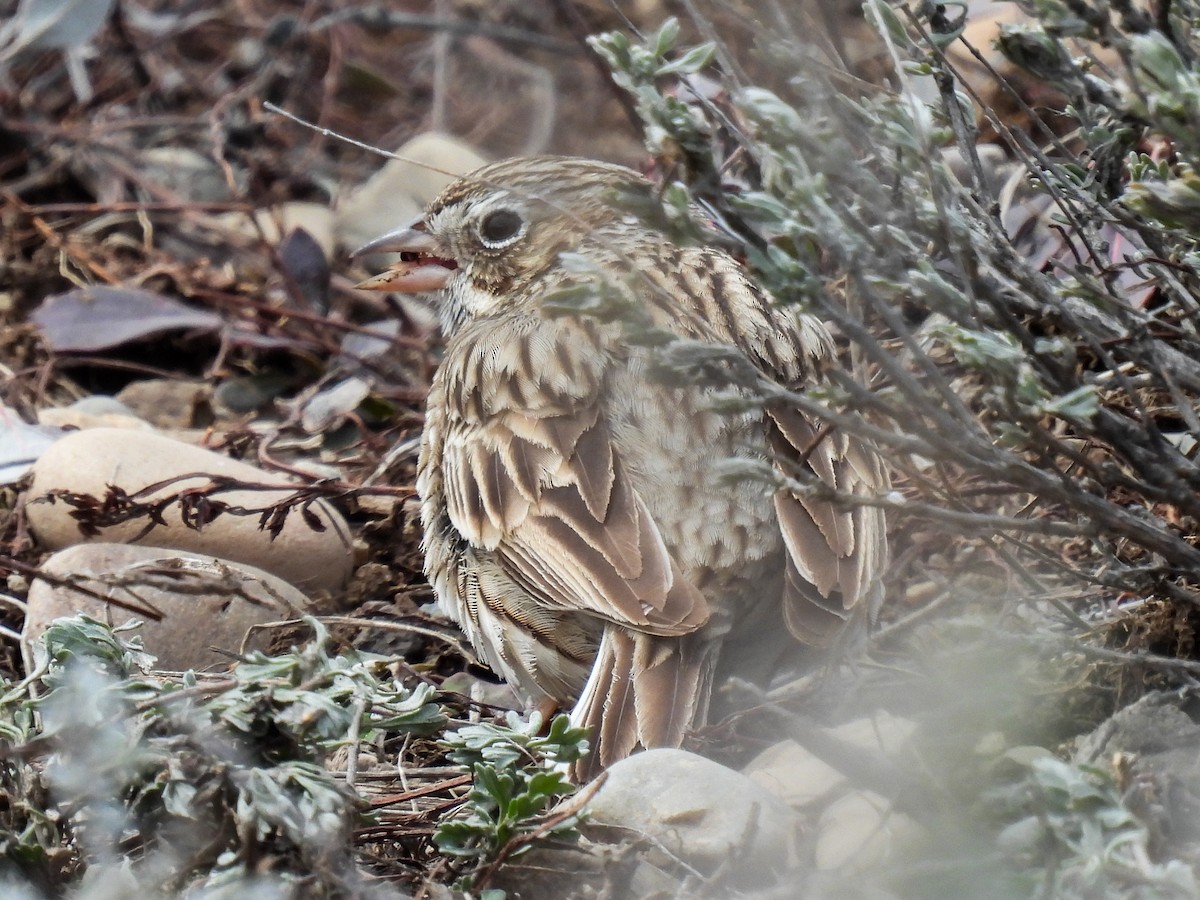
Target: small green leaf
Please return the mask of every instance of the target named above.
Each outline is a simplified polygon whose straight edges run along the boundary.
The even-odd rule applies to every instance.
[[[716,51],[715,44],[707,43],[691,48],[675,60],[659,67],[657,71],[657,76],[688,74],[693,74],[702,70],[709,65]]]
[[[677,17],[670,17],[663,22],[654,38],[653,52],[656,57],[661,58],[675,46],[680,33],[680,25]]]

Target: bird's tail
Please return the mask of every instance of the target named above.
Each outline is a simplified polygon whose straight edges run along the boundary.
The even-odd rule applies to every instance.
[[[638,749],[680,746],[685,733],[705,723],[711,684],[720,642],[694,635],[662,637],[610,627],[604,631],[591,673],[571,716],[573,725],[590,728],[591,754],[575,766],[575,775],[581,782]]]

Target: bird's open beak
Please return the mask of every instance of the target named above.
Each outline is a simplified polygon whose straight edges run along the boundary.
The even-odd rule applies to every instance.
[[[439,248],[435,240],[423,230],[423,222],[384,235],[355,250],[353,256],[383,252],[400,253],[400,259],[385,271],[356,285],[359,289],[401,292],[421,292],[443,288],[459,265],[455,260],[437,255]]]

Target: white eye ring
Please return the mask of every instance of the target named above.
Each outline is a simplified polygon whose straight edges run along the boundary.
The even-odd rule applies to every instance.
[[[502,249],[511,245],[521,238],[526,230],[526,222],[522,215],[517,211],[507,207],[501,207],[489,211],[481,218],[478,228],[479,237],[482,244],[491,249]]]

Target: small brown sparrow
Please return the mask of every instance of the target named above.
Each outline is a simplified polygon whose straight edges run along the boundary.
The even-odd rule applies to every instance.
[[[769,474],[807,475],[843,492],[873,494],[886,486],[877,456],[840,432],[824,430],[789,406],[755,391],[743,373],[797,390],[817,382],[836,359],[833,338],[817,318],[778,307],[724,251],[674,243],[651,222],[655,196],[649,181],[625,167],[568,158],[518,158],[486,166],[446,188],[416,225],[375,240],[358,252],[399,251],[402,261],[360,286],[387,291],[437,291],[447,349],[430,388],[418,473],[426,572],[442,608],[461,626],[486,663],[540,705],[573,705],[572,721],[592,727],[592,772],[643,748],[679,745],[686,731],[705,722],[717,654],[730,631],[752,618],[770,639],[786,626],[802,643],[825,645],[852,619],[874,616],[888,546],[881,511],[869,506],[844,508],[796,495]],[[712,349],[695,378],[662,374],[670,346]],[[759,477],[732,476],[730,460],[748,461]]]

